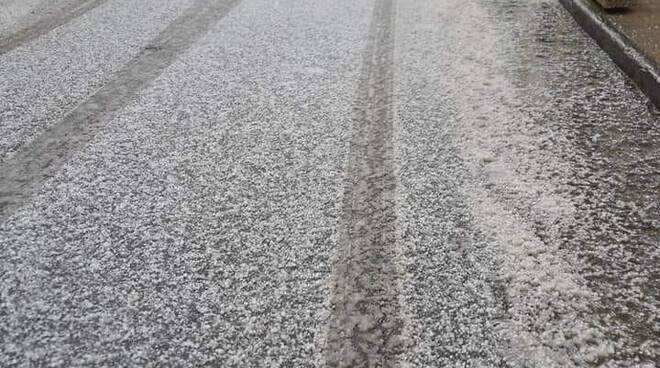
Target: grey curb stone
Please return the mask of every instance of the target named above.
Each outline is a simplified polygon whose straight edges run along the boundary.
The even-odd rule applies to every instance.
[[[619,67],[623,71],[629,76],[656,107],[660,109],[660,67],[640,50],[629,38],[617,30],[611,22],[607,20],[598,6],[590,0],[560,0],[561,4],[569,11],[579,25],[591,36]]]

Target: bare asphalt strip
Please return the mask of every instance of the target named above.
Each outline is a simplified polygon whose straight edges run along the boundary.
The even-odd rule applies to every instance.
[[[0,40],[0,55],[8,52],[28,42],[41,36],[83,14],[97,7],[108,0],[78,0],[69,6],[60,9],[54,10],[52,14],[40,20],[34,24],[11,35],[10,36]]]
[[[164,71],[181,53],[188,49],[193,42],[204,34],[210,26],[227,14],[240,0],[225,0],[216,2],[211,0],[199,0],[164,30],[136,57],[120,71],[114,79],[64,117],[62,121],[45,131],[29,145],[20,150],[16,155],[2,164],[0,169],[4,174],[0,179],[0,220],[10,215],[14,211],[47,179],[54,174],[69,157],[73,153],[85,145],[103,125],[103,118],[118,111],[133,99],[137,93]]]
[[[333,316],[328,341],[328,365],[335,367],[396,367],[396,358],[401,352],[401,334],[403,325],[398,301],[396,251],[395,177],[393,167],[393,133],[392,94],[394,35],[394,0],[379,0],[375,3],[362,67],[358,95],[355,101],[347,179],[344,196],[343,225],[333,287]]]

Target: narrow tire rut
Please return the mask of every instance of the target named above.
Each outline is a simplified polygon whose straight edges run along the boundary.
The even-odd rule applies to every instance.
[[[395,367],[402,348],[401,338],[402,322],[398,300],[398,269],[396,263],[396,245],[395,179],[393,159],[393,123],[392,110],[394,31],[394,0],[377,0],[374,8],[360,77],[358,94],[354,107],[347,181],[344,194],[343,229],[339,253],[334,270],[332,305],[332,319],[328,339],[328,365],[335,367]]]

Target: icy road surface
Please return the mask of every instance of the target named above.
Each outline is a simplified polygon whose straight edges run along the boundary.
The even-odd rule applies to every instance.
[[[0,0],[0,367],[159,366],[286,367],[653,367],[660,365],[660,118],[650,112],[643,97],[554,0],[25,0]]]

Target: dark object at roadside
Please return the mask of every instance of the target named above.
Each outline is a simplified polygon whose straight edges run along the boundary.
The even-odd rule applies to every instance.
[[[656,107],[660,107],[660,67],[650,58],[627,36],[616,28],[608,19],[603,10],[590,0],[560,0],[561,4],[570,12],[577,22],[601,47],[619,67],[622,71],[628,75]]]
[[[632,6],[634,2],[634,0],[596,0],[596,1],[599,5],[605,9],[611,9],[624,8]]]

